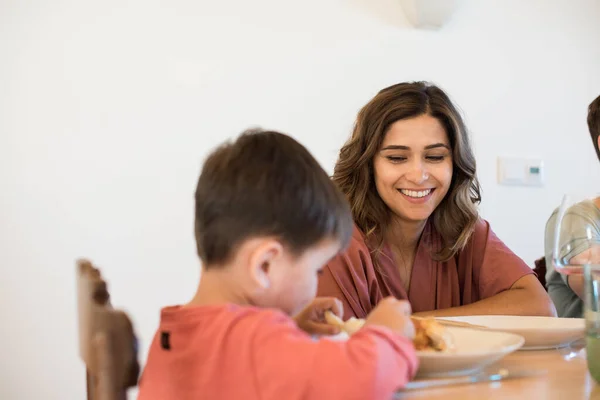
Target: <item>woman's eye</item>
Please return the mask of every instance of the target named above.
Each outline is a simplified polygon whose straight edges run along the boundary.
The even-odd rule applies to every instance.
[[[400,162],[406,161],[406,157],[398,156],[387,156],[387,159],[390,161],[395,163]]]
[[[426,159],[433,162],[440,162],[444,160],[446,156],[442,155],[438,156],[427,156]]]

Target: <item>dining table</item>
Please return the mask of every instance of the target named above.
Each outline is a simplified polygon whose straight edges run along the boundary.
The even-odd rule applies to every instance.
[[[595,382],[589,373],[587,367],[585,347],[581,345],[575,345],[560,349],[517,351],[508,355],[499,361],[487,367],[484,371],[492,373],[496,371],[503,370],[510,372],[527,372],[529,376],[502,380],[491,382],[482,382],[400,391],[396,394],[395,399],[407,400],[412,399],[442,399],[447,400],[458,399],[462,400],[475,399],[524,399],[531,400],[544,399],[577,400],[584,399],[588,400],[595,399],[600,400],[600,384]]]

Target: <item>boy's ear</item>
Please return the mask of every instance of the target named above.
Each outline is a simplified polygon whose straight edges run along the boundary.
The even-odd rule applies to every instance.
[[[250,258],[250,269],[251,276],[256,284],[263,289],[268,289],[271,285],[271,275],[273,267],[283,255],[283,247],[279,241],[272,239],[266,239],[253,249]]]

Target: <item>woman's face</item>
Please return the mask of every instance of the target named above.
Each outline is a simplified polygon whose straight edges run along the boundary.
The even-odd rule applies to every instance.
[[[452,179],[453,170],[452,153],[446,131],[437,119],[429,115],[422,115],[417,117],[397,121],[391,125],[385,136],[381,147],[373,161],[376,188],[380,197],[399,219],[406,221],[419,222],[427,220],[443,199],[449,190]]]

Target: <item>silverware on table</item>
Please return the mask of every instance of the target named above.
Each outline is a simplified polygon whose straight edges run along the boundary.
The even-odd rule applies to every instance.
[[[493,373],[485,372],[481,372],[473,375],[447,378],[434,379],[418,380],[407,383],[404,388],[399,391],[399,393],[404,391],[434,388],[446,386],[466,384],[482,382],[495,382],[510,379],[532,377],[544,375],[546,371],[523,370],[511,371],[504,369],[500,369]]]

